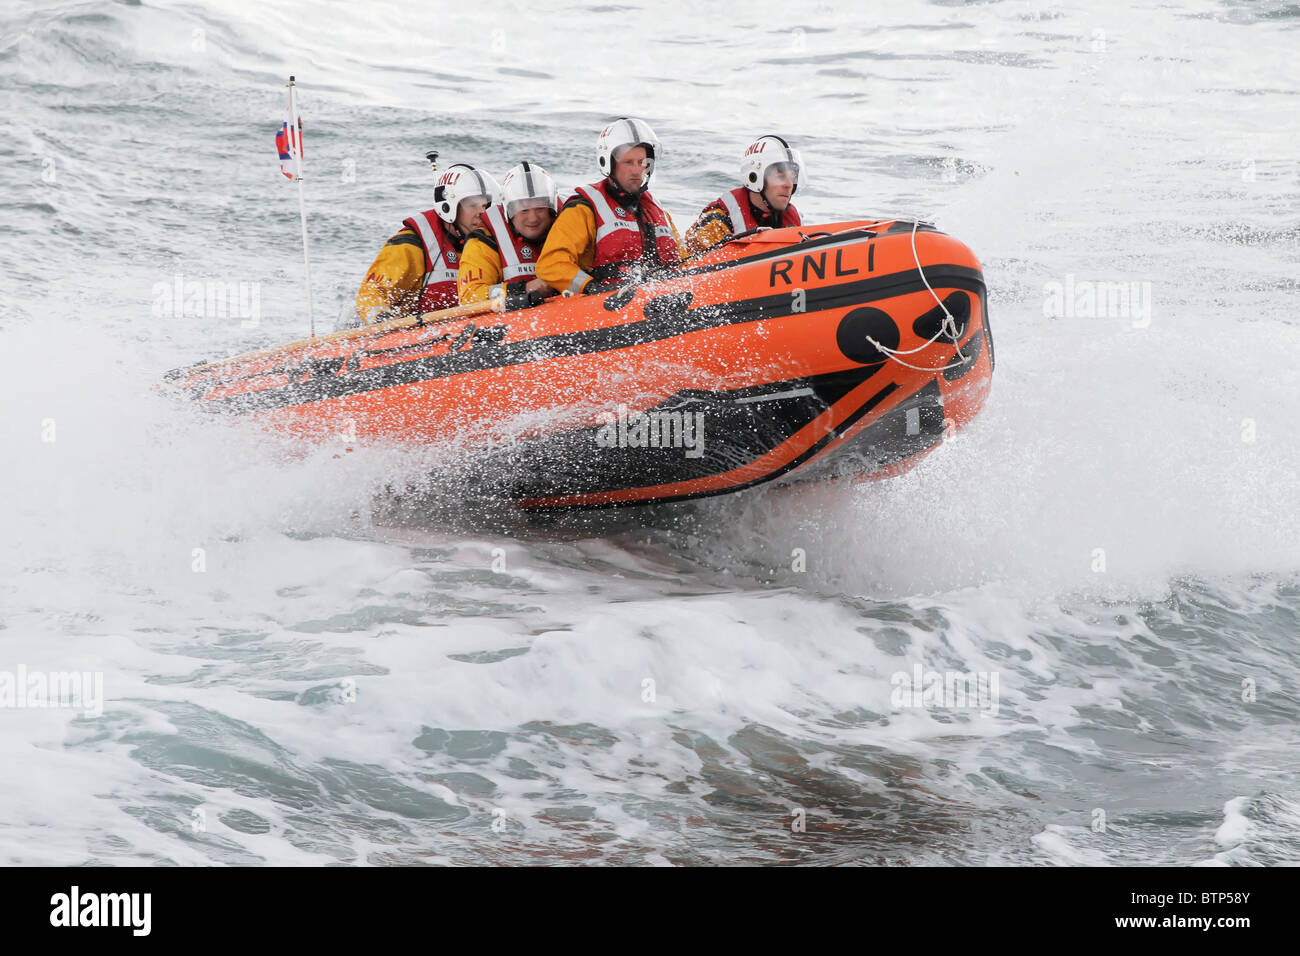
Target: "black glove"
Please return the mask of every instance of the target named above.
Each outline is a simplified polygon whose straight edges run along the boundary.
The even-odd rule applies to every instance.
[[[505,299],[504,310],[509,311],[533,307],[544,301],[544,295],[539,291],[529,291],[521,285],[518,289],[508,289]]]

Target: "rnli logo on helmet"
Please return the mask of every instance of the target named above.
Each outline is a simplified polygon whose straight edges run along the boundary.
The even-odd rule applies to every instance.
[[[748,156],[754,154],[764,152],[766,145],[766,141],[761,142],[757,142],[751,145],[746,151],[745,155]]]
[[[520,249],[520,258],[529,259],[533,258],[534,252],[531,246],[523,245]]]
[[[437,181],[436,186],[446,186],[455,184],[458,180],[460,176],[460,172],[446,172]]]

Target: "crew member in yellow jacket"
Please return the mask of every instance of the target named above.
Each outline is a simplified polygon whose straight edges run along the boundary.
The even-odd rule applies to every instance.
[[[538,255],[559,211],[558,191],[552,177],[539,165],[523,162],[510,170],[502,180],[502,202],[485,210],[482,226],[469,237],[462,252],[458,276],[458,290],[460,303],[491,301],[498,310],[507,311],[531,306],[556,293],[552,287],[535,276]]]
[[[537,264],[536,276],[560,292],[593,293],[609,291],[651,268],[675,265],[681,258],[681,239],[671,219],[647,190],[659,144],[653,130],[643,120],[622,118],[603,129],[597,145],[598,165],[606,177],[601,181],[577,188],[575,195],[566,201],[549,234]]]
[[[481,225],[482,214],[498,197],[500,188],[489,174],[466,164],[455,164],[439,175],[434,192],[435,208],[418,213],[403,221],[403,227],[383,247],[363,280],[356,299],[356,314],[362,324],[370,324],[418,312],[423,313],[457,305],[457,281],[460,254],[470,233]]]
[[[802,225],[801,215],[791,201],[803,170],[802,156],[779,135],[764,135],[746,149],[740,165],[741,186],[724,193],[704,208],[695,223],[688,229],[685,240],[686,251],[694,255],[715,247],[729,236],[760,229]]]

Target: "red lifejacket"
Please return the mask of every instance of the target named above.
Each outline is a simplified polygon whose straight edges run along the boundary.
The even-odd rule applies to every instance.
[[[524,239],[509,225],[503,205],[497,203],[485,211],[482,221],[482,228],[495,242],[502,264],[503,285],[515,281],[526,281],[535,275],[536,261],[540,253],[541,244]]]
[[[592,276],[601,281],[622,277],[633,263],[645,260],[645,240],[651,237],[642,230],[653,229],[654,264],[667,265],[680,262],[680,253],[667,215],[647,191],[638,196],[642,217],[617,204],[607,191],[607,180],[598,183],[576,187],[575,192],[589,202],[594,210],[596,226],[595,249]]]
[[[765,224],[758,222],[754,214],[754,209],[748,195],[749,191],[744,185],[726,192],[705,209],[723,209],[731,221],[734,233],[753,230]],[[792,202],[779,216],[779,226],[801,226],[801,216]],[[769,213],[768,217],[778,214]]]
[[[403,225],[413,230],[419,238],[425,255],[425,272],[418,308],[421,313],[449,308],[459,304],[457,281],[460,251],[464,241],[457,241],[434,210],[426,210],[403,221]]]

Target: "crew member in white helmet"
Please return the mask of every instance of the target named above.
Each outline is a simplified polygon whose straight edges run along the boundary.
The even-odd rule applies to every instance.
[[[500,308],[507,311],[535,305],[556,292],[552,287],[535,276],[536,264],[544,242],[560,209],[557,186],[551,176],[538,164],[523,162],[510,170],[502,180],[502,201],[483,212],[481,227],[470,236],[462,252],[458,280],[459,301],[465,303],[502,299]]]
[[[356,314],[363,324],[451,307],[458,304],[457,279],[461,252],[471,232],[481,225],[482,214],[499,196],[500,188],[491,175],[468,164],[454,164],[438,175],[434,192],[434,207],[409,217],[381,250],[360,287],[356,303]]]
[[[780,136],[766,134],[748,146],[742,158],[740,169],[741,185],[725,193],[705,207],[686,235],[686,250],[694,255],[717,245],[729,236],[763,227],[773,228],[802,225],[801,216],[791,200],[802,176],[803,164],[799,151],[793,148]]]
[[[597,160],[604,179],[577,189],[575,195],[566,202],[549,235],[537,265],[536,276],[561,292],[603,292],[617,287],[635,272],[642,273],[678,263],[681,255],[680,238],[671,218],[646,189],[659,151],[659,141],[649,124],[639,119],[621,118],[602,130],[597,145]]]

